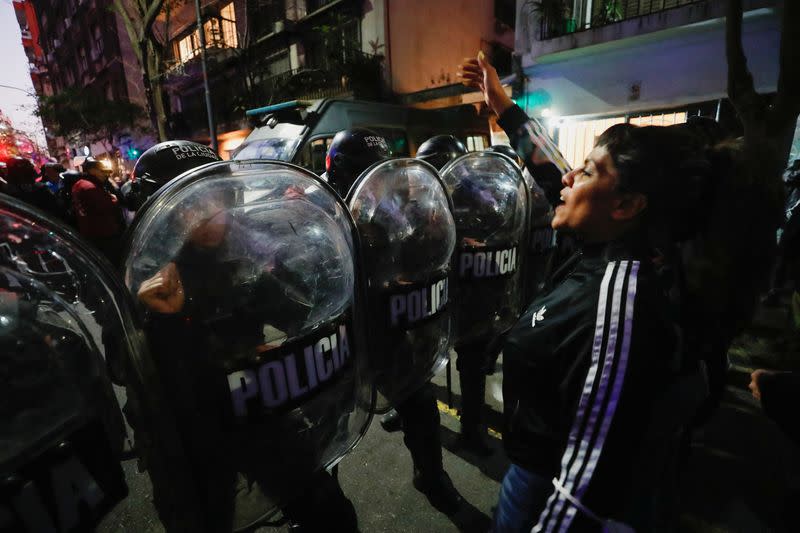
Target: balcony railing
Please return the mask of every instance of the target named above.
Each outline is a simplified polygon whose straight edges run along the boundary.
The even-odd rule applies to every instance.
[[[328,50],[328,54],[314,58],[307,56],[308,64],[303,67],[283,72],[263,78],[259,84],[263,93],[261,102],[276,98],[314,99],[339,96],[348,94],[365,95],[379,92],[381,80],[380,73],[380,58],[357,49],[347,48],[334,51]]]
[[[540,40],[545,40],[616,23],[635,18],[692,4],[704,2],[709,0],[595,0],[590,22],[579,23],[576,19],[565,16],[554,16],[546,12],[539,18],[540,30]],[[528,4],[535,11],[540,10],[535,1]],[[557,2],[548,2],[548,4],[557,4]]]

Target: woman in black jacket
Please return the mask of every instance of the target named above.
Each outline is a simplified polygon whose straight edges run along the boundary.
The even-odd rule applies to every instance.
[[[574,234],[581,243],[580,256],[547,291],[536,298],[507,337],[504,353],[504,444],[512,464],[504,480],[495,517],[495,531],[598,531],[613,521],[627,524],[643,531],[653,531],[660,478],[669,465],[669,445],[679,428],[688,423],[704,395],[694,348],[685,343],[682,315],[689,310],[676,245],[690,238],[705,224],[709,208],[707,200],[720,172],[730,170],[730,161],[683,128],[636,127],[622,123],[604,132],[582,166],[564,175],[552,228]],[[481,58],[463,63],[461,75],[466,84],[480,89],[506,130],[517,130],[529,119],[503,92],[493,68]]]

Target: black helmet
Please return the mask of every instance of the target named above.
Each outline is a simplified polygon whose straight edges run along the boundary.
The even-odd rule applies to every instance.
[[[326,173],[329,184],[344,198],[355,180],[364,170],[376,162],[390,157],[391,155],[387,141],[380,135],[370,130],[361,128],[340,131],[334,138],[328,150],[326,158]]]
[[[221,160],[217,153],[207,146],[190,141],[182,140],[160,142],[147,150],[138,158],[133,171],[133,180],[145,182],[153,188],[153,192],[175,177],[187,171],[207,163]]]
[[[452,135],[437,135],[425,141],[417,150],[416,157],[422,159],[431,164],[439,170],[447,163],[456,158],[467,153],[467,149],[462,142]]]
[[[513,160],[520,166],[520,158],[515,149],[509,145],[497,144],[499,145],[494,145],[489,148],[488,151],[497,153],[508,156]]]
[[[185,172],[208,163],[221,160],[217,153],[207,146],[186,140],[176,140],[163,142],[155,145],[144,152],[137,161],[134,168],[131,184],[123,193],[128,207],[134,210],[138,209],[147,198],[172,179]]]
[[[90,170],[94,168],[98,168],[106,172],[111,172],[111,167],[110,162],[104,160],[100,160],[90,156],[85,159],[81,166],[84,173],[88,174]]]

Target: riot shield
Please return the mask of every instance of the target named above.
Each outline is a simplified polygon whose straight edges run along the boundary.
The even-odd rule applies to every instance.
[[[227,531],[249,527],[302,493],[313,474],[341,459],[367,430],[374,391],[363,375],[361,353],[365,348],[359,308],[358,239],[347,207],[323,181],[304,169],[285,163],[265,161],[233,161],[208,164],[174,179],[138,214],[127,243],[124,264],[126,284],[135,297],[152,359],[153,374],[136,374],[143,397],[137,441],[141,439],[154,487],[156,505],[169,531]],[[146,445],[160,429],[148,421],[170,416],[177,440],[174,447],[187,461],[189,482],[172,478],[167,450]],[[170,406],[169,414],[159,410],[161,401]]]
[[[447,359],[452,331],[451,307],[448,303],[452,274],[451,263],[456,241],[456,233],[448,195],[435,169],[427,163],[411,158],[385,161],[366,170],[356,181],[346,199],[361,236],[363,269],[367,285],[367,324],[369,352],[369,371],[379,393],[376,410],[380,412],[402,401],[442,368]]]
[[[527,169],[522,169],[523,177],[529,192],[529,228],[525,262],[526,266],[524,300],[522,305],[527,305],[541,289],[554,267],[556,244],[556,234],[551,225],[554,212],[545,195],[544,191]]]
[[[513,326],[523,306],[523,266],[528,224],[528,192],[519,167],[509,158],[500,154],[473,152],[460,157],[442,169],[441,175],[453,202],[457,237],[456,259],[455,264],[458,285],[454,301],[457,311],[457,325],[456,344],[489,343]]]
[[[0,369],[3,375],[0,408],[0,531],[91,531],[105,513],[128,494],[120,461],[126,429],[110,378],[111,368],[121,375],[121,352],[136,352],[138,344],[125,340],[129,328],[128,295],[106,262],[61,223],[9,197],[0,194],[0,311]]]

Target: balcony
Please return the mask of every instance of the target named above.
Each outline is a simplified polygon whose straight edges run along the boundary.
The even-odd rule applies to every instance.
[[[582,22],[573,18],[558,14],[551,14],[544,10],[548,8],[540,8],[543,15],[539,20],[539,40],[547,40],[569,34],[609,25],[691,4],[706,3],[707,0],[620,0],[604,2],[591,10],[591,4],[584,2],[583,9],[592,13],[586,13]],[[549,2],[554,5],[563,5],[563,2]]]
[[[523,60],[523,67],[532,64],[532,58],[542,58],[547,55],[667,31],[673,31],[724,17],[727,0],[586,0],[576,3],[576,11],[568,17],[566,6],[573,3],[562,0],[519,0],[521,7],[517,28],[517,52],[529,56]],[[743,0],[743,8],[745,12],[775,7],[778,0]]]
[[[278,101],[288,99],[314,99],[344,96],[353,96],[357,98],[373,99],[379,97],[382,89],[381,66],[381,58],[355,49],[346,49],[316,58],[309,58],[306,66],[297,69],[289,70],[262,78],[259,84],[260,95],[256,95],[255,100],[261,103]]]

